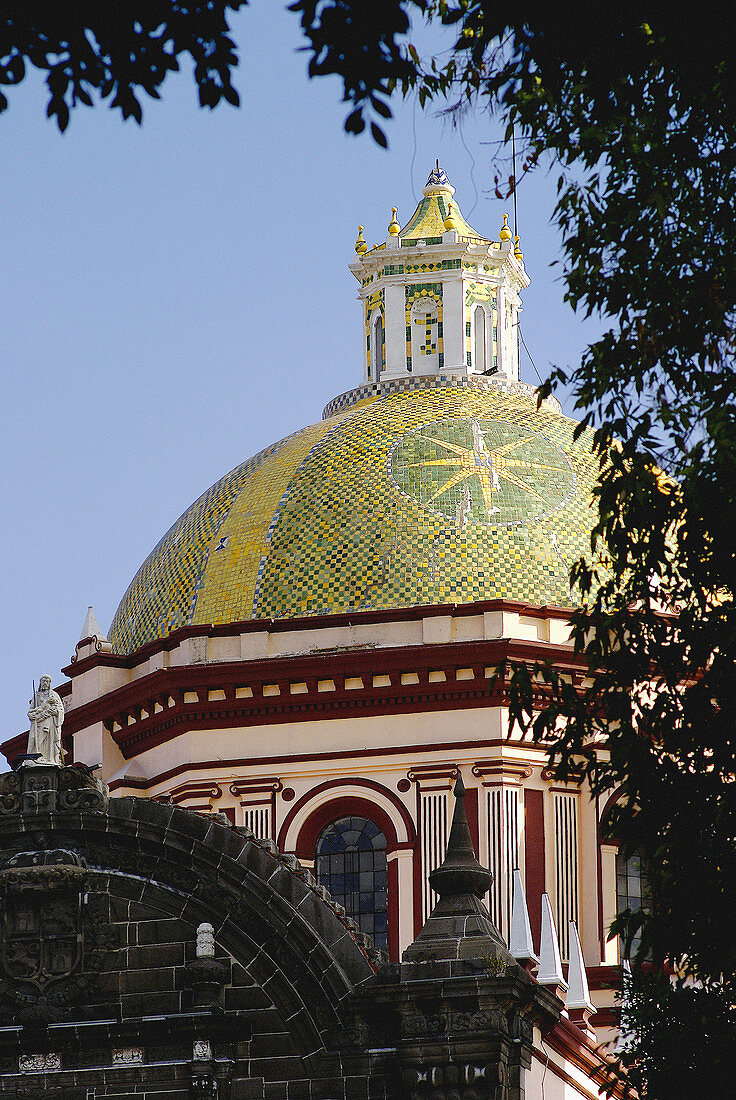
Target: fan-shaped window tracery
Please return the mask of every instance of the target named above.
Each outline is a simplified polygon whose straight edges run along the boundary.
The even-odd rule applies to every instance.
[[[370,935],[378,949],[387,951],[387,875],[386,838],[378,826],[366,818],[350,816],[341,818],[327,825],[321,832],[316,845],[315,874],[319,883],[327,888],[335,901],[343,905],[348,915],[354,919],[362,931]]]

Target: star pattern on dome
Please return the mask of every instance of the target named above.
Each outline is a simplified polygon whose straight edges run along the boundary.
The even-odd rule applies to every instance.
[[[483,427],[478,420],[445,425],[445,432],[437,425],[428,426],[427,431],[414,434],[407,444],[416,460],[411,462],[401,448],[394,448],[393,475],[402,491],[409,491],[426,507],[437,508],[444,514],[456,514],[461,528],[474,518],[476,522],[522,522],[537,518],[561,506],[575,483],[570,484],[571,467],[565,455],[536,432],[519,433],[497,425],[496,439],[488,442],[489,426]],[[458,432],[470,436],[467,444],[457,439]],[[427,475],[436,470],[439,478]]]
[[[474,477],[478,479],[485,504],[488,518],[502,510],[493,503],[493,494],[499,491],[503,479],[521,488],[546,505],[548,501],[532,487],[510,472],[510,467],[555,470],[560,468],[544,464],[505,457],[525,442],[524,438],[490,450],[486,446],[478,421],[473,421],[471,426],[473,434],[473,449],[462,448],[448,442],[438,440],[437,445],[452,453],[453,457],[413,465],[448,466],[459,467],[443,485],[430,497],[430,501],[457,485]]]

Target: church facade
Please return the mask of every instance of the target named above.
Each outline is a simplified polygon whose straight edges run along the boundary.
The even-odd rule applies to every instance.
[[[536,1097],[545,1072],[545,1097],[598,1096],[607,1070],[597,1047],[615,1039],[618,944],[606,934],[617,909],[636,897],[636,875],[600,837],[601,807],[578,783],[559,784],[548,769],[545,750],[509,726],[508,663],[548,660],[574,681],[584,675],[569,642],[569,566],[588,546],[596,465],[589,444],[552,398],[542,403],[519,378],[518,319],[528,275],[504,216],[497,240],[483,237],[464,220],[439,164],[430,174],[420,205],[403,228],[393,214],[385,241],[369,249],[360,228],[352,266],[362,310],[363,377],[360,385],[329,402],[322,419],[245,461],[207,490],[167,532],[137,572],[106,635],[91,612],[58,692],[65,704],[64,743],[80,775],[95,764],[110,798],[99,811],[123,830],[119,806],[152,822],[163,864],[169,863],[167,822],[196,822],[197,839],[228,850],[254,844],[348,929],[350,961],[330,960],[343,974],[351,1024],[342,1016],[305,1045],[334,1053],[350,1031],[356,1079],[371,1075],[366,1049],[393,1049],[355,990],[379,976],[386,1009],[415,1059],[402,1077],[400,1052],[375,1074],[385,1092],[330,1092],[343,1070],[323,1069],[326,1091],[269,1091],[263,1065],[232,1096],[442,1095]],[[522,1062],[482,1081],[480,1054],[458,1056],[457,1035],[441,1025],[444,1061],[402,1021],[412,1001],[401,982],[440,975],[457,945],[457,927],[433,957],[425,932],[443,902],[441,866],[447,863],[450,828],[460,809],[473,850],[493,878],[462,880],[466,908],[486,904],[497,941],[484,972],[487,993],[464,991],[476,1008],[487,994],[486,1043],[498,1021],[490,981],[514,974],[509,1003],[528,1024]],[[194,950],[198,925],[211,925],[229,974],[237,962],[259,986],[234,932],[217,939],[233,903],[222,896],[212,912],[205,901],[180,924],[182,968]],[[474,1065],[463,1091],[433,1091],[429,1068]],[[530,977],[544,937],[549,962],[553,926],[561,967]],[[103,855],[82,854],[69,824],[60,851],[77,852],[87,868]],[[20,736],[3,746],[11,763],[28,748]],[[211,851],[202,865],[218,898]],[[192,990],[191,980],[173,964],[172,981]],[[226,1005],[224,977],[210,1004]],[[295,964],[284,947],[281,976]],[[446,1023],[458,1006],[434,1012]],[[222,1096],[232,1087],[214,1074]]]

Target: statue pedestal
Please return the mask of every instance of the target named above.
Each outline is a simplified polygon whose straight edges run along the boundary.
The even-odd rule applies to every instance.
[[[93,775],[94,769],[79,765],[64,766],[37,759],[35,754],[29,754],[22,758],[15,770],[0,776],[0,815],[20,813],[25,814],[45,814],[65,812],[104,810],[108,799],[107,786]]]

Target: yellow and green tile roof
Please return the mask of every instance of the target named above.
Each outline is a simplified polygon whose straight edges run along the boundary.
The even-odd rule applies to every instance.
[[[400,230],[401,240],[411,243],[419,239],[430,241],[440,240],[445,231],[444,222],[448,212],[448,205],[452,204],[454,218],[457,231],[461,237],[468,237],[478,241],[488,243],[486,239],[479,234],[466,222],[453,198],[450,189],[438,189],[423,197],[408,223]]]
[[[127,653],[186,624],[225,624],[249,619],[298,617],[361,610],[471,602],[500,597],[538,603],[572,604],[568,580],[570,564],[587,549],[592,522],[591,491],[597,468],[586,436],[573,440],[575,422],[536,404],[534,397],[493,388],[434,384],[364,400],[265,449],[218,481],[185,512],[146,559],[120,604],[109,633],[115,652]]]

